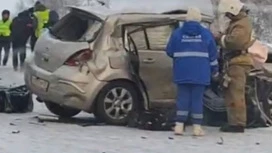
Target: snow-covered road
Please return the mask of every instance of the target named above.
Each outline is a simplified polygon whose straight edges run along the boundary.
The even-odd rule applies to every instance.
[[[155,132],[145,131],[123,127],[105,126],[92,126],[84,127],[72,124],[56,123],[51,123],[47,122],[43,123],[38,123],[33,117],[41,113],[49,114],[44,105],[43,104],[35,103],[35,109],[33,113],[23,114],[0,114],[0,153],[168,153],[166,152],[173,153],[217,153],[221,152],[228,153],[272,153],[272,128],[247,130],[245,134],[223,134],[219,132],[217,128],[206,127],[206,136],[202,138],[194,138],[189,135],[181,137],[173,136],[172,132]],[[22,73],[12,71],[11,63],[7,68],[0,67],[0,85],[19,84],[23,84],[23,77]],[[91,117],[91,115],[82,113],[77,117]],[[11,132],[17,132],[17,129],[21,133],[14,134]],[[221,137],[223,140],[223,144],[217,144],[221,141]],[[192,129],[188,128],[188,133],[190,133]]]

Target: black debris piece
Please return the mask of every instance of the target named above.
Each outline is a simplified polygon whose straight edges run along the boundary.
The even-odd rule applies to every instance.
[[[23,113],[32,112],[33,110],[33,106],[32,95],[25,85],[21,85],[23,86],[9,87],[0,86],[0,112],[5,113]]]
[[[16,131],[12,131],[12,134],[19,134],[21,132],[18,130],[14,130]]]
[[[12,123],[9,124],[12,126],[16,126],[16,124]]]

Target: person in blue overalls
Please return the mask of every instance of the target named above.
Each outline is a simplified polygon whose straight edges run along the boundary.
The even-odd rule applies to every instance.
[[[189,8],[187,12],[186,21],[183,26],[176,29],[172,34],[169,41],[166,49],[167,55],[173,59],[173,77],[174,81],[177,85],[178,90],[177,101],[176,123],[175,130],[175,135],[182,135],[184,131],[184,124],[187,120],[189,114],[190,112],[192,120],[193,126],[193,136],[204,136],[205,134],[201,126],[203,118],[203,96],[206,86],[210,85],[210,81],[212,77],[218,77],[218,62],[217,60],[218,56],[217,47],[213,36],[211,32],[200,24],[201,20],[201,11],[197,8]]]

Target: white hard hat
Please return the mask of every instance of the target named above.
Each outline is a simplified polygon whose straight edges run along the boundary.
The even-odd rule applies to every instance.
[[[230,13],[234,15],[238,15],[242,9],[244,5],[244,3],[243,3],[239,0],[220,0],[218,8],[219,13]]]
[[[186,17],[186,21],[195,21],[200,22],[202,19],[201,13],[199,9],[194,7],[189,7],[191,8],[188,8]]]

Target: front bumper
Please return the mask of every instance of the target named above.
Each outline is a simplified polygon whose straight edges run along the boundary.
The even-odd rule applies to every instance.
[[[77,67],[73,67],[63,66],[58,69],[52,73],[44,70],[40,68],[34,63],[33,59],[31,59],[26,63],[25,76],[25,81],[26,85],[34,95],[35,94],[44,101],[48,101],[78,109],[83,110],[90,113],[90,109],[97,95],[101,89],[105,86],[107,82],[100,81],[96,79],[92,73],[87,74],[80,72]],[[48,88],[42,88],[41,86],[37,86],[37,84],[33,84],[33,77],[44,82],[48,83]]]

